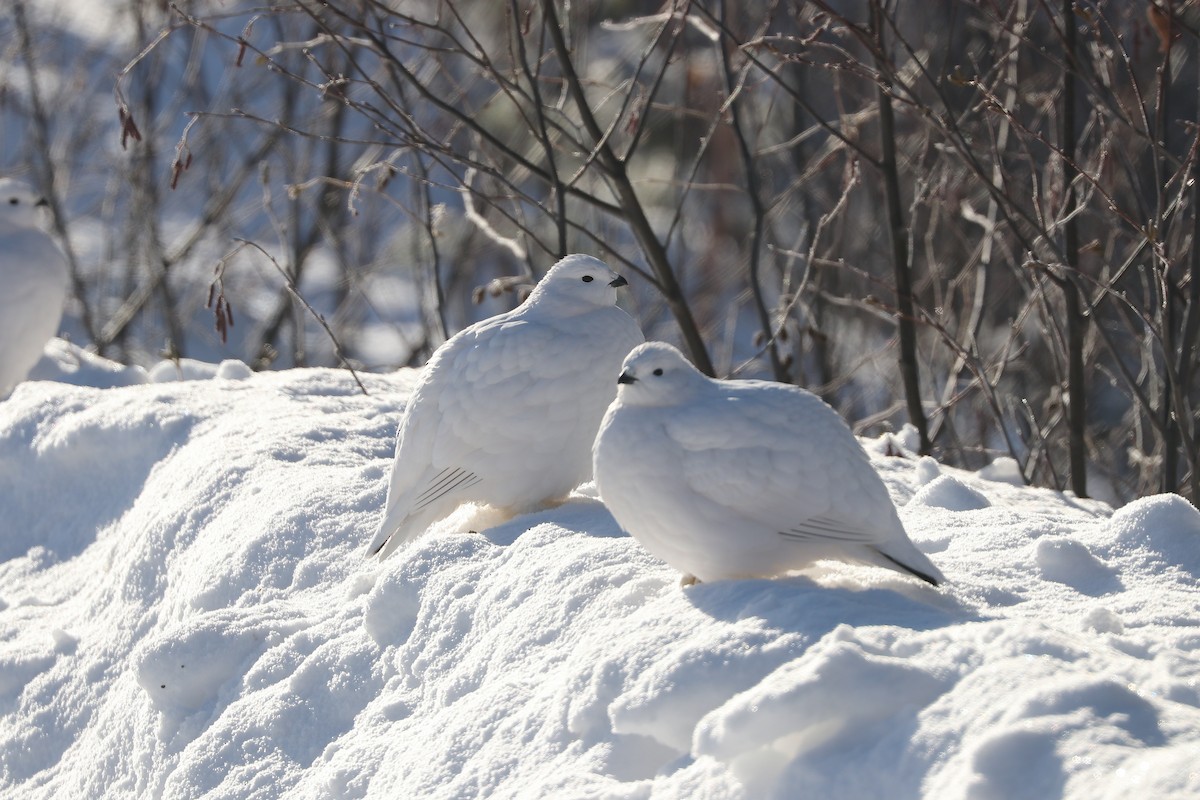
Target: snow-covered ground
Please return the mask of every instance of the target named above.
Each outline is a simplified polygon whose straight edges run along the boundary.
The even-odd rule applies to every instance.
[[[364,376],[366,397],[344,371],[299,370],[253,375],[235,365],[180,365],[173,377],[209,379],[163,383],[172,370],[117,371],[55,342],[37,374],[110,389],[31,380],[0,405],[0,795],[7,798],[194,797],[847,798],[1200,797],[1200,514],[1177,496],[1146,497],[1114,513],[1104,505],[962,472],[897,452],[897,437],[866,442],[914,539],[953,581],[937,590],[884,570],[833,564],[788,579],[679,586],[678,577],[622,533],[586,487],[564,507],[507,521],[467,508],[380,566],[362,556],[382,508],[396,422],[415,372]]]

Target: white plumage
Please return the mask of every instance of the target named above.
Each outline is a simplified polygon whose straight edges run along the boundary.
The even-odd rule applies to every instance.
[[[7,397],[41,357],[46,342],[57,333],[69,287],[69,270],[64,254],[52,238],[39,227],[37,206],[45,204],[24,182],[10,178],[0,178],[0,399]]]
[[[845,422],[822,399],[797,387],[762,381],[719,381],[701,374],[677,349],[658,341],[636,347],[624,361],[618,394],[605,415],[594,448],[594,474],[601,497],[618,523],[650,552],[685,574],[684,582],[775,576],[827,558],[863,562],[908,573],[934,584],[944,580],[938,568],[910,542],[884,484]]]
[[[384,557],[465,502],[480,502],[518,514],[561,498],[591,477],[591,446],[606,406],[617,393],[614,378],[626,354],[644,339],[636,322],[615,304],[624,279],[595,257],[570,254],[552,267],[521,306],[466,328],[434,352],[407,404],[400,427],[384,517],[368,551]]]

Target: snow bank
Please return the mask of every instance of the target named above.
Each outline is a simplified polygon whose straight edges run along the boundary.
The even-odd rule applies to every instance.
[[[617,530],[604,507],[585,491],[557,509],[505,521],[486,511],[466,509],[380,566],[361,555],[382,508],[396,422],[414,373],[366,377],[368,397],[341,371],[299,370],[249,376],[240,369],[183,365],[180,377],[209,379],[109,388],[27,381],[0,410],[0,797],[322,798],[363,797],[827,798],[1196,797],[1200,791],[1200,514],[1176,496],[1148,497],[1117,511],[1059,494],[995,481],[894,453],[895,442],[869,448],[915,540],[952,579],[941,591],[883,570],[832,563],[788,579],[689,586]]]
[[[107,388],[140,384],[148,382],[148,375],[142,367],[123,365],[95,355],[72,343],[60,338],[52,338],[45,346],[42,359],[32,369],[27,379],[34,381],[52,381],[99,388]]]

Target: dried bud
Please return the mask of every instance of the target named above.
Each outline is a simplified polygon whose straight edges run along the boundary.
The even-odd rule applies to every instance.
[[[127,141],[132,138],[135,141],[141,141],[142,137],[140,132],[132,116],[123,104],[119,106],[119,119],[121,127],[121,145],[123,150],[127,148]]]

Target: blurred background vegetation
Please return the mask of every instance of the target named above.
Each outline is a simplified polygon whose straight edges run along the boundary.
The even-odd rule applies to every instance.
[[[1001,455],[1015,459],[1026,481],[1118,501],[1161,490],[1199,499],[1196,350],[1200,329],[1197,166],[1200,77],[1195,1],[1073,2],[954,0],[571,2],[548,0],[288,0],[266,7],[238,0],[115,0],[85,8],[67,0],[12,0],[0,12],[2,170],[30,178],[50,194],[56,232],[70,252],[77,289],[66,328],[75,341],[117,360],[144,364],[162,355],[243,359],[258,369],[340,364],[378,371],[419,364],[454,330],[516,304],[519,292],[563,253],[582,251],[602,257],[632,280],[630,307],[649,336],[679,343],[703,369],[719,374],[794,382],[822,395],[863,434],[910,423],[908,441],[946,462],[976,469]]]

